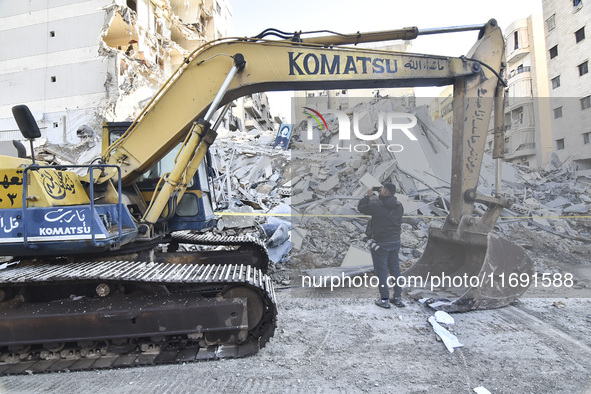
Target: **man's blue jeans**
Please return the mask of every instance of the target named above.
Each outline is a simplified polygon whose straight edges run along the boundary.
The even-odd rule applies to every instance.
[[[394,298],[401,297],[402,290],[395,282],[395,278],[397,279],[400,275],[399,256],[399,252],[401,244],[400,240],[393,242],[376,244],[379,246],[378,250],[371,250],[372,259],[375,273],[379,280],[379,287],[380,297],[383,299],[389,298],[388,276],[388,272],[393,278],[390,279],[390,284],[395,284],[394,289]]]

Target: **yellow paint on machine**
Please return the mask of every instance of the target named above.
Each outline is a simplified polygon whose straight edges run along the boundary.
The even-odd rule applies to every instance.
[[[89,204],[90,201],[86,191],[75,173],[68,171],[61,171],[49,168],[40,168],[40,169],[27,171],[27,207],[34,207],[65,206],[70,205]],[[0,208],[22,208],[23,189],[23,168],[13,168],[9,169],[0,169]]]

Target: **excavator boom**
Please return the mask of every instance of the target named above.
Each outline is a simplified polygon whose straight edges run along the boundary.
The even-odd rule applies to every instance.
[[[499,69],[503,51],[503,37],[492,22],[482,27],[489,30],[479,41],[487,42],[493,40],[488,46],[496,49],[491,53],[481,54],[481,59],[458,58],[344,47],[332,47],[335,37],[312,39],[313,43],[295,43],[291,41],[270,41],[247,39],[224,39],[209,43],[198,49],[186,64],[182,66],[138,117],[136,123],[123,137],[108,148],[104,154],[105,163],[121,165],[124,185],[134,181],[185,138],[192,124],[204,115],[234,63],[234,56],[239,55],[243,57],[246,64],[229,86],[221,104],[227,103],[244,95],[267,91],[319,89],[341,89],[432,86],[452,85],[456,79],[463,76],[475,76],[481,73],[480,61],[485,62],[495,69]],[[375,39],[390,39],[401,36],[397,33],[389,35],[383,32]],[[350,43],[350,39],[338,38],[344,43]],[[363,42],[364,34],[359,34],[359,40]]]

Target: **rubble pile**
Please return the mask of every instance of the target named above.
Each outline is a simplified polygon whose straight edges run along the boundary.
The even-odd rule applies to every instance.
[[[291,252],[274,261],[278,280],[287,284],[294,271],[342,265],[352,245],[364,248],[364,231],[368,219],[356,211],[357,200],[372,186],[388,181],[395,183],[400,191],[397,195],[405,207],[406,222],[402,227],[401,263],[404,269],[413,264],[424,251],[429,226],[441,226],[448,212],[450,168],[451,130],[447,123],[430,121],[425,107],[397,106],[389,102],[375,101],[361,105],[368,115],[360,121],[360,129],[374,122],[381,109],[412,113],[417,117],[418,125],[411,130],[418,139],[420,147],[405,144],[412,154],[392,153],[385,149],[365,152],[334,151],[322,152],[318,150],[318,143],[339,145],[338,136],[330,131],[337,118],[327,116],[328,130],[315,129],[315,142],[306,141],[307,125],[305,121],[294,127],[289,153],[272,150],[268,144],[217,144],[217,155],[222,166],[221,173],[229,170],[234,199],[249,207],[253,213],[260,213],[253,222],[266,229],[255,234],[275,238],[274,231],[280,230],[290,247],[282,249]],[[496,230],[511,240],[516,230],[527,230],[533,239],[527,241],[521,236],[521,244],[527,247],[542,233],[556,243],[565,242],[564,248],[589,243],[590,219],[578,217],[587,213],[591,203],[589,195],[591,185],[586,178],[577,178],[577,174],[553,161],[544,169],[534,169],[503,163],[503,193],[515,201],[512,208],[504,211]],[[495,162],[488,158],[483,165],[479,190],[482,194],[494,195]],[[282,207],[285,213],[285,205],[291,206],[291,217],[282,217],[279,225],[272,213],[272,207]],[[476,215],[485,211],[485,205],[476,204]],[[291,231],[289,241],[285,236],[285,223]],[[270,250],[277,246],[275,240],[270,243]],[[349,115],[360,107],[349,110]],[[218,186],[222,195],[224,187]]]
[[[382,111],[394,111],[413,114],[418,123],[410,130],[418,141],[412,141],[402,134],[399,140],[404,147],[402,153],[375,148],[360,152],[348,148],[333,131],[314,128],[315,141],[305,139],[308,128],[307,121],[295,126],[289,151],[272,149],[273,136],[270,132],[228,133],[212,145],[209,159],[213,174],[210,190],[214,206],[220,217],[214,232],[224,235],[248,234],[266,241],[273,266],[272,271],[276,280],[286,285],[300,271],[307,269],[340,266],[346,259],[352,247],[365,248],[364,232],[368,218],[359,214],[356,208],[358,201],[369,188],[388,181],[397,184],[397,196],[405,208],[405,222],[402,226],[401,264],[403,269],[413,264],[424,251],[429,227],[442,225],[448,212],[451,170],[451,127],[443,121],[432,122],[425,107],[416,107],[407,101],[375,100],[351,108],[348,112],[351,118],[355,111],[363,113],[358,120],[360,129],[373,131]],[[535,169],[503,163],[503,193],[514,201],[513,206],[503,212],[496,228],[505,238],[514,239],[530,249],[538,244],[554,244],[567,251],[578,245],[590,244],[591,220],[586,216],[591,205],[591,180],[563,166],[555,157],[545,169]],[[98,157],[96,141],[88,140],[76,148],[46,146],[39,150],[58,164],[90,162],[82,157]],[[495,162],[485,155],[479,193],[494,195]],[[318,143],[338,145],[341,150],[319,150]],[[476,203],[475,214],[482,214],[487,207]],[[338,121],[327,116],[327,123]]]

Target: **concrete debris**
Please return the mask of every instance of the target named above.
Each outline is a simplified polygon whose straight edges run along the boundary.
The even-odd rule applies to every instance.
[[[282,244],[289,239],[289,227],[285,224],[280,224],[275,231],[267,241],[267,246],[270,248],[276,247]]]
[[[348,250],[346,255],[340,267],[347,267],[354,266],[358,267],[365,266],[373,266],[370,252],[366,249],[353,245],[351,245]]]
[[[436,311],[434,315],[435,319],[438,323],[450,325],[456,324],[452,316],[447,313],[443,311]]]
[[[454,352],[455,348],[462,347],[464,346],[459,342],[458,338],[437,322],[435,317],[431,316],[428,320],[431,325],[432,325],[435,332],[443,342],[446,347],[450,353]]]
[[[254,213],[254,209],[249,206],[236,206],[228,209],[222,217],[218,220],[217,227],[220,231],[227,227],[232,228],[246,228],[255,226],[255,218],[252,214]],[[231,215],[234,213],[236,215]]]

